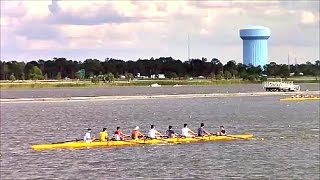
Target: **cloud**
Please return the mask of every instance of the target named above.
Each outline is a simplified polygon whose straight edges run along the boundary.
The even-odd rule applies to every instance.
[[[57,40],[57,41],[61,40],[62,36],[62,34],[57,30],[55,26],[50,25],[50,24],[35,23],[33,24],[24,24],[17,28],[15,32],[16,35],[23,36],[31,40]]]
[[[75,9],[71,7],[66,6],[65,8],[61,8],[58,1],[53,1],[48,7],[51,13],[48,19],[49,23],[57,24],[76,25],[95,25],[113,23],[124,23],[141,21],[143,19],[138,17],[133,17],[127,16],[118,11],[115,10],[112,4],[107,3],[103,2],[98,2],[90,7],[86,6],[80,5],[79,9]]]
[[[25,8],[24,4],[20,1],[21,2],[14,1],[8,2],[10,1],[0,1],[1,5],[1,16],[9,17],[13,18],[17,18],[22,17],[27,13],[27,8]]]
[[[317,17],[315,14],[317,13],[313,13],[309,11],[302,11],[301,14],[301,23],[306,24],[313,24],[318,23],[319,25],[319,12]]]
[[[191,57],[200,57],[204,56],[210,59],[216,57],[226,61],[234,58],[240,63],[242,58],[242,41],[239,36],[239,29],[251,25],[260,25],[269,27],[271,31],[271,36],[269,40],[269,55],[271,59],[286,59],[287,49],[293,49],[296,54],[308,60],[320,58],[318,52],[319,46],[319,2],[309,1],[290,2],[286,1],[147,1],[94,1],[67,1],[63,0],[55,1],[48,0],[40,1],[33,1],[1,1],[1,52],[1,58],[11,59],[18,56],[16,52],[22,57],[60,56],[68,56],[72,58],[80,58],[84,56],[104,57],[108,54],[126,59],[130,59],[142,57],[147,58],[161,56],[172,56],[186,61],[187,55],[187,36],[190,36]]]

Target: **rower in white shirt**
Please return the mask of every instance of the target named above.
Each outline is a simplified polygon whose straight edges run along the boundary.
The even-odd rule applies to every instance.
[[[149,130],[148,137],[153,139],[158,137],[163,136],[161,133],[154,129],[154,125],[151,125],[151,129]]]
[[[85,142],[91,142],[95,140],[95,137],[91,137],[91,130],[92,129],[88,128],[86,133],[83,139]]]
[[[195,137],[197,134],[191,130],[187,127],[187,124],[184,124],[184,128],[182,128],[182,132],[181,136],[186,137]]]

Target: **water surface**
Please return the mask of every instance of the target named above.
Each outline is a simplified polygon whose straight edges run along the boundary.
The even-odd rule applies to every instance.
[[[214,98],[172,99],[158,99],[119,101],[59,102],[21,103],[15,103],[1,104],[1,179],[147,179],[291,179],[319,179],[319,101],[291,102],[279,101],[279,97],[271,96],[267,97],[236,97]],[[155,124],[158,130],[165,131],[168,125],[172,125],[178,132],[182,127],[183,123],[188,123],[190,128],[195,130],[202,121],[206,124],[206,129],[211,132],[216,132],[219,125],[224,125],[229,133],[237,134],[242,133],[252,133],[259,139],[255,140],[241,140],[225,142],[210,142],[174,145],[153,145],[111,148],[69,149],[40,151],[31,150],[31,144],[69,140],[80,138],[85,134],[85,128],[91,127],[97,134],[102,127],[107,127],[109,132],[114,131],[116,126],[121,126],[124,131],[128,133],[137,125],[146,133],[150,124]]]
[[[99,96],[121,96],[144,95],[148,95],[187,94],[200,94],[223,93],[235,93],[262,92],[266,91],[263,88],[262,84],[234,84],[232,85],[226,85],[204,86],[188,86],[174,87],[170,86],[154,87],[145,87],[141,86],[131,87],[106,87],[72,88],[50,88],[28,89],[1,89],[0,92],[1,98],[41,98],[50,97],[54,98],[73,97],[86,96],[84,97]],[[314,83],[312,84],[299,84],[301,88],[301,91],[309,90],[312,91],[319,91],[320,89],[319,84]]]

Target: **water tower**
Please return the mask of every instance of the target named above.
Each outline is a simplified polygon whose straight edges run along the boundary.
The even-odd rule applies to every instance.
[[[269,39],[270,35],[270,29],[266,27],[260,26],[251,26],[251,27],[240,29],[240,36],[243,41],[243,64],[257,66],[261,65],[259,66],[263,67],[266,63],[267,65],[268,57],[268,47],[267,40]]]

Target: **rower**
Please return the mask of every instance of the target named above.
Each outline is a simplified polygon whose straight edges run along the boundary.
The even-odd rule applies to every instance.
[[[220,126],[220,132],[217,133],[217,135],[226,135],[226,130],[225,132],[224,126]]]
[[[154,139],[158,137],[163,136],[161,133],[154,129],[154,125],[151,125],[151,129],[149,130],[148,137],[152,139]]]
[[[172,128],[171,124],[168,128],[167,132],[166,130],[166,136],[167,134],[168,138],[173,138],[178,135],[172,130]]]
[[[95,140],[95,138],[93,137],[91,137],[91,128],[88,128],[86,133],[83,139],[85,142],[91,142]]]
[[[132,139],[136,140],[144,136],[143,133],[142,134],[139,130],[139,128],[137,125],[132,132],[132,136],[131,134]]]
[[[185,137],[195,137],[197,134],[191,130],[187,127],[187,124],[184,124],[184,128],[182,128],[182,134],[181,135]]]
[[[120,129],[120,127],[117,127],[115,132],[114,133],[115,140],[125,140],[126,137],[130,135],[128,135],[124,134]]]
[[[205,130],[204,129],[204,123],[201,123],[200,128],[198,130],[198,136],[202,136],[209,135],[211,134],[209,133]]]
[[[104,142],[104,141],[108,141],[108,136],[107,129],[105,128],[103,128],[101,132],[99,134],[99,141]]]

